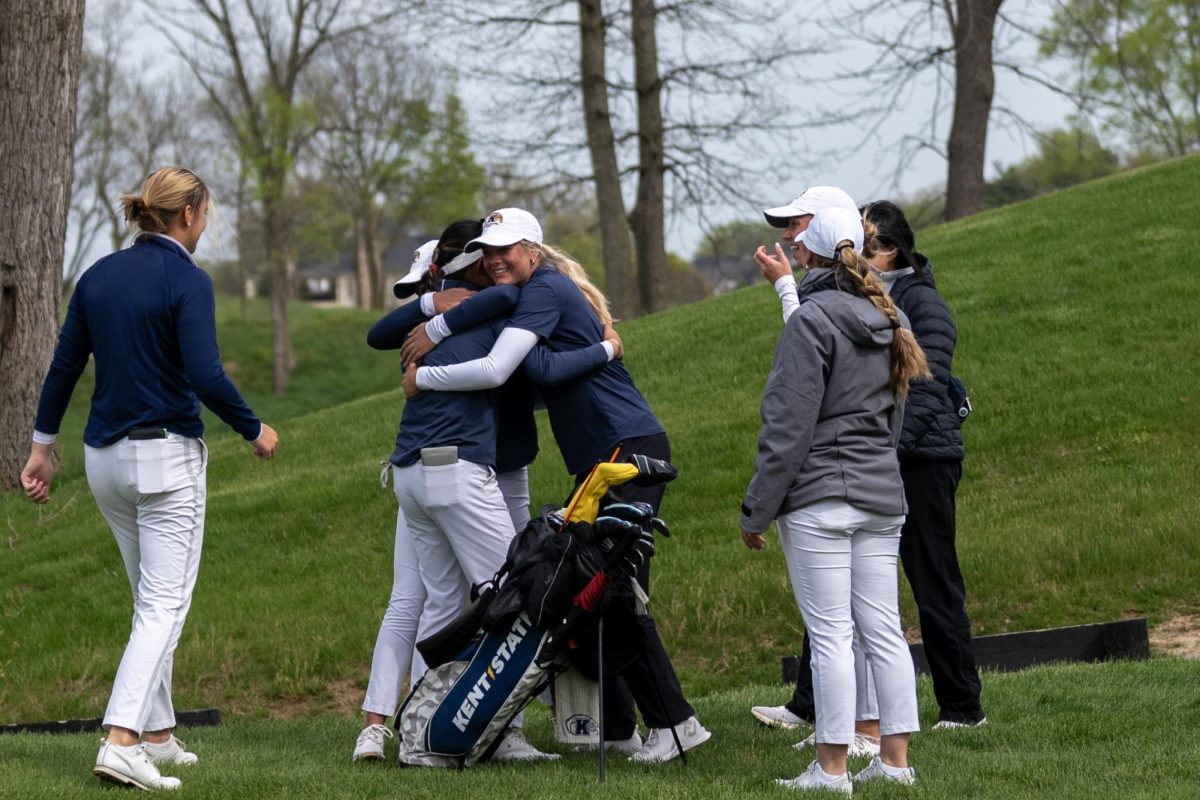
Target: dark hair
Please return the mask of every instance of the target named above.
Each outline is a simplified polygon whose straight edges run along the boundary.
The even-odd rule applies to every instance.
[[[921,266],[914,255],[915,243],[913,231],[903,211],[893,202],[884,200],[872,203],[862,208],[866,238],[864,254],[869,258],[877,253],[896,252],[896,268],[913,267],[920,270]]]
[[[439,267],[444,267],[455,257],[463,252],[466,244],[482,234],[482,219],[459,219],[449,224],[441,234],[433,258],[433,263]]]

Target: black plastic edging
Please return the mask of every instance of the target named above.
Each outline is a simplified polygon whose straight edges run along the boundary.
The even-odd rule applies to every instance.
[[[0,725],[0,733],[73,733],[99,731],[102,727],[102,718],[68,720]],[[211,726],[220,724],[220,713],[218,709],[189,710],[176,712],[176,723],[180,726]]]
[[[1147,659],[1150,653],[1147,621],[1143,618],[976,637],[972,641],[977,666],[982,669],[1014,671],[1041,664],[1061,662],[1094,662],[1118,659]],[[799,659],[793,655],[781,659],[783,683],[795,683]],[[917,673],[929,673],[923,645],[915,644],[910,646]]]

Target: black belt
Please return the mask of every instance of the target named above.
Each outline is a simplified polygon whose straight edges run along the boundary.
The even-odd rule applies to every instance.
[[[130,440],[143,440],[164,439],[168,438],[168,433],[167,429],[159,427],[142,427],[138,428],[132,428],[127,435]]]

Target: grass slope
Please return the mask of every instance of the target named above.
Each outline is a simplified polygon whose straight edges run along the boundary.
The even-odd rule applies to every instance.
[[[702,798],[720,800],[786,795],[771,784],[775,777],[795,777],[813,757],[790,748],[805,733],[777,731],[760,726],[746,713],[747,705],[784,692],[779,686],[752,685],[708,695],[696,703],[714,737],[682,763],[636,766],[619,757],[609,757],[607,785],[598,786],[596,755],[568,753],[559,762],[531,765],[483,765],[463,772],[398,768],[394,761],[353,765],[348,757],[359,725],[346,717],[317,717],[290,721],[235,719],[217,727],[179,731],[201,760],[197,766],[164,770],[179,776],[190,799],[243,797],[266,798],[476,798],[523,797]],[[1200,707],[1177,690],[1193,680],[1192,664],[1163,658],[1152,662],[1042,668],[1018,674],[988,676],[990,724],[978,730],[917,734],[911,752],[919,783],[912,788],[867,783],[855,788],[856,798],[978,798],[982,800],[1021,800],[1048,797],[1064,800],[1145,800],[1192,796],[1200,780],[1200,769],[1188,731]],[[98,741],[93,734],[62,736],[25,734],[0,736],[0,794],[11,800],[93,798],[102,790],[90,773]],[[552,743],[546,712],[536,702],[527,716],[531,739],[547,748]],[[926,705],[933,703],[927,679],[921,686]],[[866,759],[852,759],[852,769],[865,767]]]
[[[965,427],[969,457],[960,497],[960,547],[975,632],[987,633],[1200,609],[1200,538],[1192,534],[1200,507],[1191,409],[1197,404],[1192,355],[1200,344],[1200,282],[1187,260],[1200,244],[1193,220],[1200,216],[1200,159],[1188,157],[934,229],[922,241],[959,325],[958,372],[970,386],[977,409]],[[280,422],[281,457],[271,464],[256,463],[236,436],[212,426],[209,511],[203,572],[174,669],[178,707],[215,705],[237,714],[322,709],[350,713],[361,699],[373,638],[388,593],[395,500],[378,486],[379,461],[388,454],[402,404],[396,385],[396,359],[366,350],[361,338],[371,315],[328,315],[297,312],[298,368],[293,396],[255,401],[265,419]],[[743,681],[766,683],[778,677],[777,656],[797,649],[801,625],[776,546],[752,555],[736,537],[737,509],[754,461],[758,401],[781,323],[774,294],[760,286],[622,325],[630,369],[670,433],[681,476],[668,492],[664,512],[676,535],[660,547],[653,606],[686,688],[695,697]],[[0,719],[12,721],[100,714],[124,642],[130,603],[114,545],[89,496],[74,444],[49,507],[38,509],[16,497],[0,498]],[[222,331],[224,351],[249,389],[266,388],[268,336],[264,322],[240,329],[227,320]],[[570,486],[545,427],[542,456],[533,473],[535,502],[559,501]],[[72,407],[77,432],[84,393]]]

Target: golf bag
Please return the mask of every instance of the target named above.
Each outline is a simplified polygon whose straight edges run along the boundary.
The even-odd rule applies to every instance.
[[[512,540],[505,564],[489,582],[473,587],[471,606],[454,622],[417,645],[429,668],[415,684],[397,714],[401,762],[419,766],[467,767],[491,757],[511,720],[568,665],[570,644],[587,615],[598,613],[610,588],[630,583],[639,566],[653,554],[653,531],[667,531],[647,505],[605,502],[606,487],[632,479],[664,481],[675,477],[671,465],[639,456],[635,464],[601,464],[600,477],[579,487],[565,513],[546,509]]]

